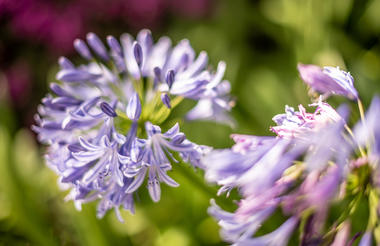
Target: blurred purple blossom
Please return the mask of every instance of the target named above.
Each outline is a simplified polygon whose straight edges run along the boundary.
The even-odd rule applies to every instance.
[[[8,83],[9,93],[11,97],[13,102],[18,106],[22,106],[28,103],[28,99],[30,95],[30,91],[32,86],[32,77],[31,70],[27,62],[18,61],[10,67],[5,71],[5,75]]]
[[[270,128],[270,129],[280,137],[291,138],[300,136],[308,132],[316,131],[331,122],[338,122],[344,119],[327,103],[320,100],[318,103],[312,104],[309,106],[317,106],[317,107],[314,113],[307,113],[305,108],[301,105],[299,105],[299,111],[295,111],[293,107],[286,105],[285,110],[285,114],[278,114],[271,119],[278,125]]]
[[[72,52],[72,42],[77,37],[84,36],[85,33],[94,28],[94,22],[115,21],[121,21],[135,30],[144,27],[157,28],[161,23],[165,15],[168,11],[176,15],[182,15],[199,18],[206,15],[210,10],[211,0],[181,1],[153,0],[116,0],[112,1],[100,0],[81,0],[62,2],[56,2],[40,0],[0,0],[0,16],[4,16],[9,20],[9,24],[12,31],[17,37],[44,44],[48,47],[51,53],[58,54],[66,54]]]
[[[298,111],[286,105],[285,114],[276,115],[273,119],[278,125],[270,129],[278,135],[274,137],[266,136],[232,135],[236,143],[231,149],[213,150],[202,159],[205,167],[206,179],[221,186],[218,195],[236,188],[242,197],[238,204],[238,208],[232,213],[223,211],[213,201],[209,213],[215,217],[221,227],[221,234],[224,239],[234,245],[286,245],[290,235],[301,219],[306,215],[310,216],[303,230],[302,243],[319,243],[324,237],[324,228],[332,202],[340,196],[350,171],[356,167],[353,163],[360,163],[365,166],[370,160],[377,170],[378,152],[378,131],[375,123],[380,111],[379,99],[375,97],[362,123],[358,123],[353,133],[347,129],[348,108],[345,104],[336,110],[320,97],[319,101],[309,106],[316,106],[315,113],[308,113],[301,104]],[[291,217],[275,231],[260,237],[255,236],[259,227],[276,208],[281,208],[285,216]],[[347,229],[334,229],[337,233],[334,243],[340,245],[348,240]],[[370,151],[370,156],[375,156],[369,160],[365,156],[359,158],[351,156],[358,151],[360,145],[363,149],[365,144]],[[322,78],[327,75],[318,68],[319,72],[323,73]],[[380,180],[374,176],[372,180]],[[335,79],[329,77],[330,82]],[[332,93],[337,91],[324,91]]]
[[[338,94],[354,100],[358,99],[358,93],[353,84],[354,80],[350,73],[342,70],[338,67],[324,67],[323,69],[315,65],[310,65],[298,64],[298,70],[303,81],[307,84],[314,90],[327,96],[331,94]]]

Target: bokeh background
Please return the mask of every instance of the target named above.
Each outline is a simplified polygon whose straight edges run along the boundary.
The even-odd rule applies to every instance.
[[[103,40],[109,34],[119,36],[126,31],[135,35],[142,27],[151,29],[155,39],[166,34],[176,42],[184,38],[188,38],[196,51],[206,50],[214,66],[220,59],[227,62],[226,78],[231,81],[236,105],[232,112],[237,124],[236,128],[205,122],[185,122],[182,129],[192,141],[221,148],[230,146],[232,142],[228,136],[233,132],[252,134],[270,134],[268,130],[274,115],[282,112],[286,104],[293,106],[310,103],[306,90],[298,76],[296,68],[298,62],[337,66],[351,71],[364,105],[368,105],[373,95],[380,92],[380,0],[152,0],[0,0],[0,245],[88,245],[92,246],[117,245],[226,245],[219,239],[218,226],[206,213],[210,198],[214,197],[217,188],[204,183],[202,171],[182,172],[175,168],[171,175],[182,185],[175,189],[163,185],[162,200],[156,204],[143,194],[137,203],[137,210],[134,216],[124,211],[125,225],[118,222],[112,211],[100,221],[95,216],[95,204],[87,204],[81,212],[76,211],[72,203],[63,201],[67,192],[58,189],[56,175],[43,164],[44,146],[39,145],[30,129],[39,102],[47,91],[48,82],[54,81],[58,57],[64,55],[75,61],[79,60],[72,47],[73,40],[78,37],[83,38],[88,31],[96,32]],[[234,203],[222,201],[224,207],[234,208]],[[345,100],[338,98],[330,101],[334,106]]]

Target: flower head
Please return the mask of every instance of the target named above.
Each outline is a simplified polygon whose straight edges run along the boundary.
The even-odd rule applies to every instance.
[[[340,120],[335,121],[330,118],[326,121],[323,113],[307,114],[301,106],[300,113],[288,108],[288,114],[278,116],[276,120],[295,134],[287,135],[280,134],[276,137],[265,137],[232,135],[237,142],[231,150],[213,150],[203,158],[206,169],[206,179],[222,186],[220,192],[228,191],[234,188],[238,189],[243,198],[239,203],[238,209],[230,215],[227,221],[218,213],[216,217],[222,227],[222,235],[227,241],[231,241],[237,245],[286,245],[286,241],[300,219],[309,209],[313,209],[314,213],[319,215],[315,226],[323,223],[330,203],[337,195],[346,173],[347,167],[347,160],[352,148],[351,144],[346,143],[343,135],[345,122],[340,115]],[[278,228],[280,241],[276,241],[273,233],[262,237],[252,238],[258,228],[251,230],[253,223],[261,224],[277,207],[281,207],[285,215],[292,216],[284,225],[284,234],[280,233],[283,227]],[[266,217],[259,217],[267,208],[272,208]],[[261,218],[260,222],[255,218]],[[240,228],[238,231],[232,228]],[[314,230],[320,232],[320,228]],[[234,227],[228,225],[233,223]],[[279,243],[282,239],[284,243]]]
[[[122,34],[120,41],[110,35],[107,39],[107,46],[93,33],[88,34],[85,41],[78,39],[74,41],[74,47],[86,61],[83,65],[76,66],[66,58],[60,58],[59,63],[61,68],[56,77],[58,81],[50,86],[52,92],[44,98],[36,116],[37,126],[32,127],[38,134],[39,140],[49,146],[46,157],[47,164],[57,172],[60,177],[60,182],[72,189],[67,199],[74,200],[78,208],[83,203],[99,199],[98,216],[102,217],[106,211],[112,208],[116,210],[121,206],[133,212],[133,197],[147,176],[149,193],[153,201],[159,201],[161,194],[160,182],[175,187],[180,185],[166,174],[172,168],[172,164],[182,159],[196,167],[201,167],[200,158],[210,148],[198,145],[188,140],[176,124],[164,133],[161,128],[171,111],[184,99],[194,100],[201,104],[208,102],[207,113],[197,106],[191,111],[191,119],[205,119],[224,120],[228,117],[226,111],[230,110],[229,88],[228,81],[222,80],[226,65],[221,61],[215,73],[207,68],[207,55],[204,51],[197,56],[187,40],[182,41],[172,48],[170,38],[163,37],[155,44],[149,30],[142,30],[137,36],[136,40],[128,34]]]
[[[285,114],[278,114],[271,119],[278,125],[270,128],[275,133],[280,137],[290,138],[299,137],[304,134],[308,132],[316,131],[321,128],[325,126],[330,122],[339,122],[343,118],[327,103],[320,100],[318,103],[311,104],[310,106],[317,106],[316,112],[312,113],[307,113],[305,108],[301,105],[299,105],[299,111],[295,111],[293,107],[286,105],[285,110]]]
[[[348,105],[343,105],[336,110],[320,97],[319,101],[310,105],[316,107],[314,113],[308,113],[301,104],[297,110],[286,105],[284,114],[277,115],[272,119],[278,124],[270,129],[278,136],[264,136],[232,135],[236,145],[229,149],[213,150],[203,158],[207,180],[221,186],[219,194],[236,189],[242,197],[235,212],[225,212],[213,202],[208,212],[215,217],[221,227],[221,235],[223,239],[236,245],[286,245],[290,235],[300,226],[300,244],[304,245],[315,244],[342,245],[356,240],[360,236],[360,232],[350,240],[350,215],[356,208],[353,202],[342,210],[338,223],[329,222],[330,210],[333,204],[341,204],[353,198],[358,200],[365,193],[368,198],[368,207],[372,211],[368,223],[368,231],[361,240],[362,245],[368,245],[379,214],[378,206],[379,202],[380,174],[379,162],[380,158],[380,137],[377,121],[380,111],[380,99],[374,98],[369,109],[352,131],[348,125]],[[333,82],[341,71],[328,68],[324,71],[311,65],[301,65],[301,74],[307,70],[307,75],[322,72],[310,80],[320,86],[322,93],[338,93],[337,82]],[[287,220],[274,231],[261,237],[260,226],[279,208]],[[347,88],[339,91],[348,97],[355,94]],[[329,80],[329,84],[324,84],[316,78]],[[348,79],[352,80],[349,74],[341,73]],[[334,89],[324,91],[329,86]],[[361,111],[361,104],[357,99]]]

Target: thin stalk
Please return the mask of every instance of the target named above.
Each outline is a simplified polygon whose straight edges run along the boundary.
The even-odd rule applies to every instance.
[[[364,124],[365,124],[365,120],[364,109],[363,105],[360,99],[358,99],[357,102],[358,106],[361,119],[361,120],[363,123]]]

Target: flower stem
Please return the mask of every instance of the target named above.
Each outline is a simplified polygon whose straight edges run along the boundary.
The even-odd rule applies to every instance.
[[[363,105],[360,99],[357,100],[360,116],[363,123],[364,125],[365,120],[364,109]]]

